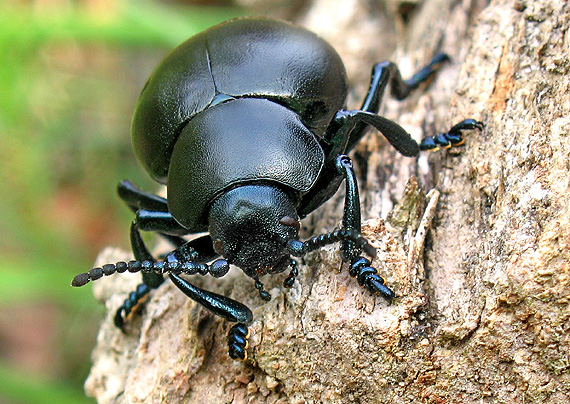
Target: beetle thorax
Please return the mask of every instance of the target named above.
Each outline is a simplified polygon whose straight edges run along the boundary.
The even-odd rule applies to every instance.
[[[250,277],[256,278],[266,273],[283,272],[289,263],[289,256],[286,250],[286,245],[289,240],[298,238],[299,223],[298,218],[292,198],[284,191],[271,185],[245,185],[230,190],[219,197],[212,203],[209,215],[209,227],[216,252],[220,253],[229,262],[239,267]]]

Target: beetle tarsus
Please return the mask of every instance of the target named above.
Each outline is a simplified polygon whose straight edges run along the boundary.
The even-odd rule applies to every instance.
[[[471,119],[466,119],[453,126],[448,132],[437,134],[439,135],[429,136],[423,139],[420,144],[420,150],[425,151],[436,151],[442,148],[448,148],[463,145],[465,141],[463,131],[470,130],[476,130],[483,131],[484,125],[482,122]]]
[[[260,280],[259,279],[255,279],[255,286],[258,290],[261,298],[266,301],[270,301],[271,300],[271,296],[266,290],[265,292],[264,286]]]
[[[289,274],[287,278],[283,281],[283,286],[288,289],[293,287],[295,280],[298,275],[299,274],[296,260],[292,259],[290,265],[291,269]]]
[[[232,326],[228,334],[228,342],[229,354],[232,359],[244,361],[247,357],[247,352],[246,350],[248,346],[249,329],[244,323],[239,323]]]
[[[358,282],[362,287],[366,287],[371,293],[381,295],[385,298],[390,301],[396,296],[392,290],[385,285],[384,279],[380,276],[375,268],[371,267],[371,263],[368,259],[361,257],[356,257],[351,260],[350,275],[358,280]]]
[[[124,332],[124,320],[128,318],[130,314],[136,312],[141,308],[141,304],[145,301],[149,294],[152,289],[146,284],[141,282],[134,291],[130,293],[128,297],[120,307],[118,308],[114,317],[114,323],[120,330]]]

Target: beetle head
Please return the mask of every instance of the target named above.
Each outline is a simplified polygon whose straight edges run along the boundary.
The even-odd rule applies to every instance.
[[[290,263],[289,254],[286,247],[289,240],[298,238],[298,233],[300,225],[293,200],[290,195],[278,188],[270,185],[245,185],[230,190],[219,197],[212,203],[209,214],[209,229],[214,245],[214,249],[229,262],[239,267],[249,276],[256,279],[260,276],[269,273],[283,272]]]

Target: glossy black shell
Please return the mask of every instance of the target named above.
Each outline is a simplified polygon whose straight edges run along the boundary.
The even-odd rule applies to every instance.
[[[322,166],[323,154],[318,142],[337,111],[344,107],[347,90],[346,73],[340,57],[329,44],[311,32],[288,23],[258,18],[244,18],[229,21],[211,28],[191,38],[172,51],[159,65],[146,84],[140,96],[133,119],[132,130],[134,149],[143,166],[155,180],[168,185],[169,208],[174,217],[190,230],[201,231],[206,229],[204,214],[209,202],[222,191],[241,182],[260,180],[274,180],[300,192],[306,192],[315,182]],[[216,104],[220,93],[239,99]],[[254,146],[249,150],[235,151],[238,144]],[[256,126],[256,133],[252,136],[247,125]]]

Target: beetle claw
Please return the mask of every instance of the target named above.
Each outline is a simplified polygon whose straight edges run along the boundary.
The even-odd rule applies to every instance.
[[[367,287],[370,292],[374,294],[379,294],[388,300],[391,300],[396,297],[395,293],[383,283],[384,279],[377,275],[370,278],[367,284]]]

